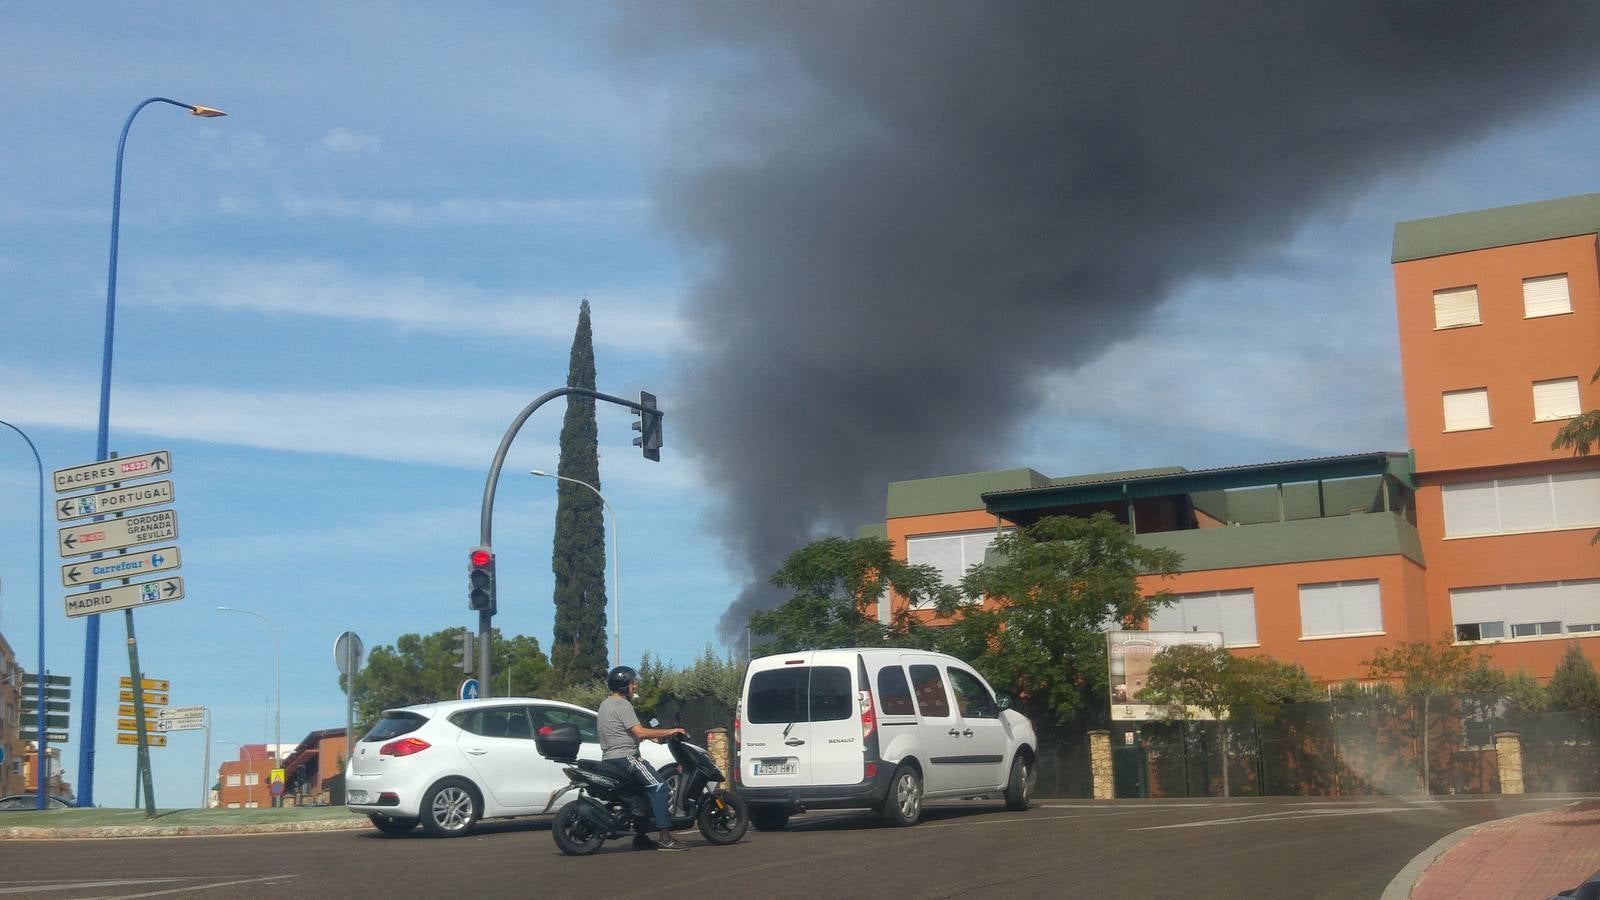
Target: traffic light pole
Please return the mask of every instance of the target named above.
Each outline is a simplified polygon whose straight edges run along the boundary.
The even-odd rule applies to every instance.
[[[490,467],[483,496],[480,518],[480,546],[492,549],[492,513],[495,493],[505,458],[514,439],[527,419],[545,403],[562,396],[580,396],[624,406],[642,414],[654,416],[658,421],[664,415],[652,406],[583,388],[565,387],[549,391],[539,396],[521,411],[513,421],[500,442]],[[493,612],[492,608],[479,610],[479,680],[481,696],[486,698],[492,696],[491,640]]]

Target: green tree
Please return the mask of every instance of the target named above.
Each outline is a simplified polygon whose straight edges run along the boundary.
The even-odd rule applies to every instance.
[[[374,648],[354,681],[357,718],[362,732],[371,727],[384,709],[455,698],[464,676],[458,665],[460,627],[424,635],[410,633],[401,635],[393,645],[381,645]],[[529,695],[540,691],[549,681],[550,666],[535,637],[519,635],[507,639],[495,630],[491,650],[497,689],[502,678],[508,679],[511,695]],[[337,676],[340,689],[344,688],[344,676]]]
[[[1189,707],[1198,707],[1218,722],[1223,794],[1231,797],[1227,749],[1230,738],[1230,719],[1270,720],[1282,704],[1319,699],[1314,683],[1301,666],[1264,656],[1237,657],[1225,649],[1196,644],[1171,646],[1157,654],[1152,662],[1146,686],[1137,699],[1169,707],[1175,718],[1190,719]]]
[[[1595,446],[1600,445],[1600,409],[1594,409],[1568,421],[1558,430],[1551,445],[1552,449],[1571,449],[1576,456],[1587,456]],[[1591,383],[1600,383],[1600,369],[1591,377]],[[1600,543],[1600,530],[1591,539],[1591,544]]]
[[[927,646],[930,635],[904,607],[884,625],[868,609],[880,601],[888,588],[917,604],[933,603],[958,596],[955,587],[944,585],[932,566],[911,565],[896,558],[887,539],[827,537],[794,551],[770,581],[795,595],[778,608],[753,614],[748,622],[752,634],[761,636],[756,649],[766,653],[859,646]]]
[[[969,604],[948,596],[939,602],[939,611],[953,622],[936,637],[941,648],[973,663],[996,688],[1014,695],[1018,708],[1043,729],[1051,730],[1090,709],[1104,708],[1108,698],[1105,630],[1108,625],[1142,623],[1156,607],[1171,602],[1167,591],[1147,598],[1137,583],[1141,574],[1171,575],[1181,564],[1181,556],[1172,550],[1141,547],[1126,527],[1104,512],[1088,518],[1050,517],[998,537],[989,551],[991,561],[972,568],[963,580],[962,591]]]
[[[595,491],[600,489],[595,402],[592,398],[569,397],[560,439],[559,475],[594,486],[595,492],[568,480],[558,480],[558,497],[552,559],[555,610],[551,657],[560,684],[582,682],[601,677],[607,669],[608,647],[606,636],[605,535],[602,504]],[[589,303],[583,300],[570,356],[567,386],[595,390],[596,380]]]
[[[1421,739],[1422,747],[1422,779],[1425,793],[1430,792],[1430,718],[1432,697],[1460,690],[1462,683],[1473,670],[1475,652],[1473,646],[1456,644],[1451,634],[1447,633],[1434,642],[1418,641],[1401,643],[1388,648],[1379,648],[1371,659],[1364,662],[1370,677],[1400,682],[1404,693],[1414,701],[1420,700],[1422,709]]]
[[[1548,708],[1550,703],[1548,692],[1533,674],[1524,667],[1519,667],[1506,681],[1505,696],[1516,710],[1529,713],[1540,712]]]
[[[1576,712],[1600,713],[1600,679],[1593,665],[1580,648],[1576,640],[1569,644],[1548,685],[1549,704],[1552,709]]]

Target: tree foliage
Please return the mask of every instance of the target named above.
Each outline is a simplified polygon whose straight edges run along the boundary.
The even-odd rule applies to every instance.
[[[604,676],[608,659],[605,571],[606,567],[605,528],[602,503],[595,492],[571,481],[559,480],[552,562],[555,612],[551,656],[559,683],[580,683]],[[569,396],[560,439],[559,475],[587,483],[600,491],[595,400]],[[567,386],[595,390],[596,378],[589,304],[583,300],[571,350]]]
[[[753,614],[749,623],[757,651],[772,654],[799,650],[863,646],[927,646],[931,637],[907,609],[901,609],[886,625],[868,611],[884,597],[887,587],[916,603],[936,603],[957,596],[955,589],[942,583],[934,567],[912,565],[896,558],[887,539],[828,537],[813,542],[792,553],[771,579],[772,583],[793,593],[793,597],[777,609]]]
[[[1600,713],[1600,678],[1591,662],[1579,647],[1578,642],[1574,641],[1569,644],[1548,685],[1549,704],[1552,709],[1579,712]]]
[[[636,705],[642,708],[654,708],[667,696],[683,701],[710,697],[730,709],[736,706],[740,698],[746,660],[732,655],[718,655],[709,644],[695,661],[686,666],[678,667],[654,657],[648,651],[642,656],[639,668],[641,675]]]
[[[1288,703],[1317,701],[1322,698],[1308,673],[1299,665],[1278,660],[1268,656],[1238,657],[1225,649],[1191,644],[1170,647],[1157,654],[1152,662],[1147,685],[1138,698],[1144,702],[1170,705],[1180,710],[1191,704],[1219,717],[1226,712],[1235,717],[1272,718],[1278,707]]]
[[[1593,448],[1600,445],[1600,409],[1595,409],[1569,420],[1558,430],[1551,445],[1551,449],[1571,449],[1576,456],[1587,456]],[[1591,378],[1591,383],[1600,383],[1600,368]],[[1591,543],[1600,543],[1600,530],[1591,538]]]
[[[965,600],[988,600],[982,605],[947,596],[939,602],[939,611],[953,621],[938,637],[940,648],[972,662],[996,688],[1013,694],[1020,709],[1046,728],[1105,705],[1107,686],[1106,627],[1144,621],[1156,607],[1171,601],[1166,591],[1147,598],[1138,587],[1140,574],[1171,575],[1182,563],[1176,551],[1138,546],[1128,528],[1107,513],[1099,513],[1090,518],[1050,517],[998,537],[990,549],[990,562],[971,568],[961,584]]]
[[[394,644],[375,647],[354,681],[357,719],[364,733],[385,709],[455,698],[464,675],[458,666],[460,627],[423,635],[411,633],[401,635]],[[502,679],[509,679],[510,690],[521,697],[539,692],[549,682],[550,666],[535,637],[519,635],[506,639],[495,629],[491,649],[497,693],[507,693]],[[344,677],[339,675],[339,687],[343,691]]]
[[[1403,692],[1412,697],[1435,696],[1460,690],[1463,682],[1474,670],[1475,649],[1469,645],[1457,645],[1449,633],[1434,641],[1403,642],[1390,647],[1379,648],[1365,663],[1371,678],[1399,681]]]

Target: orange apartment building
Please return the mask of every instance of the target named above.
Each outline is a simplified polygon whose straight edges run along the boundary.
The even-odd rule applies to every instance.
[[[1579,459],[1549,446],[1562,421],[1600,404],[1600,386],[1588,383],[1600,360],[1600,194],[1399,223],[1392,256],[1410,453],[1379,451],[1206,470],[1177,467],[1063,477],[1016,469],[890,483],[885,524],[864,527],[861,534],[887,537],[901,558],[936,567],[952,584],[979,561],[999,532],[1050,515],[1113,514],[1144,544],[1181,552],[1184,568],[1172,579],[1145,578],[1144,590],[1171,590],[1177,599],[1148,623],[1153,630],[1220,631],[1228,648],[1299,662],[1320,682],[1364,677],[1364,661],[1383,645],[1446,635],[1482,646],[1497,664],[1548,677],[1572,640],[1600,660],[1600,549],[1588,544],[1600,524],[1600,455]],[[879,615],[906,604],[896,595]]]
[[[237,760],[222,762],[219,768],[216,797],[216,806],[223,808],[266,808],[272,806],[269,779],[272,770],[276,765],[273,754],[267,744],[245,744],[240,747],[240,754]]]

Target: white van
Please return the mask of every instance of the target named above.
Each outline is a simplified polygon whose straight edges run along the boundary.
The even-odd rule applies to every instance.
[[[879,647],[796,652],[753,659],[747,670],[735,725],[738,792],[750,804],[752,825],[763,830],[782,828],[793,813],[822,808],[873,808],[892,825],[912,825],[919,819],[924,799],[1003,795],[1008,809],[1027,809],[1036,773],[1037,740],[1031,723],[994,692],[974,669],[950,655]]]

